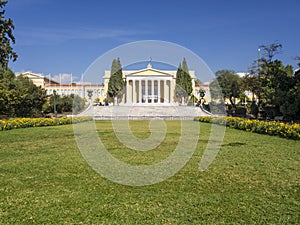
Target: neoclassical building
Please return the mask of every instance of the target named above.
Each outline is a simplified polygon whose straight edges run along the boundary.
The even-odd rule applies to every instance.
[[[45,76],[41,74],[30,72],[32,71],[26,71],[28,72],[18,73],[15,75],[20,76],[26,77],[32,81],[36,86],[41,86],[39,87],[45,88],[46,85],[50,83],[53,84],[59,84],[59,83],[53,80],[48,76]]]
[[[169,105],[178,102],[175,95],[176,75],[177,70],[161,70],[153,68],[150,62],[146,68],[139,70],[123,70],[123,77],[125,85],[119,104],[124,104],[153,105],[151,104]],[[48,76],[44,76],[40,74],[29,72],[20,73],[19,76],[25,76],[32,80],[37,86],[40,86],[45,89],[48,95],[52,95],[55,91],[57,95],[69,95],[74,94],[86,99],[87,101],[91,98],[88,96],[92,94],[91,99],[93,103],[97,101],[104,103],[107,98],[108,84],[110,77],[110,70],[104,71],[103,80],[103,84],[85,83],[80,83],[64,84],[53,80]],[[195,84],[195,78],[196,80],[195,71],[190,70],[190,74],[192,79],[193,92],[192,94],[199,99],[199,90],[201,89],[206,91],[205,101],[210,102],[209,89],[208,83],[199,85]]]
[[[23,73],[18,74],[18,76],[22,76],[27,77],[31,80],[32,80],[35,85],[44,88],[46,91],[47,95],[51,95],[55,92],[57,95],[66,96],[73,94],[77,95],[87,100],[89,99],[89,93],[93,93],[91,98],[93,102],[97,100],[103,102],[106,97],[106,94],[104,90],[104,86],[103,84],[81,83],[72,83],[68,84],[62,83],[55,81],[48,76],[45,76],[41,74],[30,72],[25,72]]]
[[[142,105],[153,104],[172,104],[177,102],[175,94],[176,78],[176,74],[177,70],[160,70],[153,68],[149,62],[147,68],[140,70],[123,70],[123,78],[125,82],[125,86],[124,91],[122,97],[121,103],[126,104],[138,104]],[[206,85],[200,87],[199,85],[195,85],[195,71],[189,71],[192,79],[193,93],[196,97],[199,96],[199,88],[207,89]],[[103,76],[105,93],[107,93],[108,88],[108,84],[110,77],[110,71],[105,71],[104,78]]]

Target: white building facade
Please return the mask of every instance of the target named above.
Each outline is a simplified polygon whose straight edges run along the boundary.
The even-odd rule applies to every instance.
[[[152,66],[149,62],[147,68],[140,70],[123,70],[123,78],[125,85],[123,91],[120,95],[118,104],[123,104],[132,105],[136,104],[145,105],[153,104],[168,105],[181,102],[181,99],[176,98],[176,76],[177,70],[160,70],[152,68]],[[104,103],[108,98],[107,94],[108,90],[108,85],[110,77],[110,70],[104,71],[103,84],[82,83],[62,84],[50,79],[50,77],[30,72],[21,73],[19,76],[24,76],[29,78],[38,86],[40,86],[46,90],[47,95],[52,95],[54,92],[58,95],[65,96],[73,94],[81,97],[87,100],[92,100],[92,102],[99,102]],[[206,94],[204,98],[205,102],[210,102],[209,88],[209,84],[195,84],[195,71],[189,71],[192,79],[192,84],[193,90],[192,95],[199,99],[200,97],[199,90],[204,90]]]
[[[148,64],[147,69],[137,70],[123,70],[123,78],[125,83],[125,87],[123,91],[121,99],[121,103],[126,104],[138,104],[142,105],[153,104],[166,104],[164,105],[173,104],[179,101],[176,98],[175,92],[176,82],[176,74],[177,70],[160,70],[152,68],[152,64]],[[110,76],[110,71],[105,71],[104,78],[104,87],[106,94],[108,89],[108,84]],[[194,71],[189,71],[192,79],[193,93],[196,92],[195,79],[196,79]]]

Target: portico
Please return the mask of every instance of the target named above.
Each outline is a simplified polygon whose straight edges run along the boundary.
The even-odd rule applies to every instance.
[[[173,89],[172,85],[173,85],[172,77],[161,77],[139,76],[132,76],[128,75],[126,78],[126,104],[144,104],[163,103],[168,104],[173,102]]]
[[[119,104],[132,105],[171,105],[176,104],[175,90],[176,82],[176,74],[177,70],[160,70],[152,68],[151,62],[145,69],[137,70],[123,70],[123,79],[125,83],[123,93],[122,91],[122,96],[119,96]],[[110,71],[105,71],[104,79],[104,83],[106,94],[110,75]],[[189,71],[193,80],[194,78],[194,71]],[[192,81],[194,86],[194,80],[193,81]]]
[[[167,104],[173,103],[174,85],[174,75],[163,71],[157,70],[152,68],[151,64],[149,63],[146,69],[141,70],[132,72],[125,75],[126,89],[125,104]]]

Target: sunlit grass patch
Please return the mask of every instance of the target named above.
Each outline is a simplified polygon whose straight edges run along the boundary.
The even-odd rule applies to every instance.
[[[263,135],[231,129],[227,129],[225,137],[220,152],[205,173],[198,170],[200,161],[208,141],[210,132],[210,124],[201,123],[200,134],[196,151],[191,159],[184,168],[168,180],[154,185],[141,187],[133,187],[116,184],[104,178],[93,170],[83,158],[77,148],[73,133],[72,125],[19,129],[0,132],[0,224],[168,224],[297,224],[299,220],[299,196],[300,142],[272,136]],[[137,152],[124,146],[117,138],[112,127],[111,121],[96,121],[97,133],[109,152],[119,159],[134,165],[147,165],[155,163],[169,155],[177,144],[180,137],[180,121],[167,121],[167,134],[161,145],[154,150],[147,152]],[[130,121],[130,125],[136,137],[148,138],[149,134],[149,121]]]

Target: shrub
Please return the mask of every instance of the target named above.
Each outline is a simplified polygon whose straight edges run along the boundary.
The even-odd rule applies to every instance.
[[[21,128],[34,127],[50,126],[63,125],[81,122],[90,120],[93,118],[89,117],[77,117],[73,118],[64,117],[60,118],[20,118],[4,120],[0,120],[0,131],[15,129]]]
[[[300,124],[289,124],[281,122],[272,121],[264,122],[266,121],[253,120],[235,117],[205,117],[199,116],[201,117],[196,117],[194,120],[201,122],[212,123],[221,125],[225,125],[228,127],[241,130],[263,134],[274,135],[282,137],[291,139],[300,140]]]

